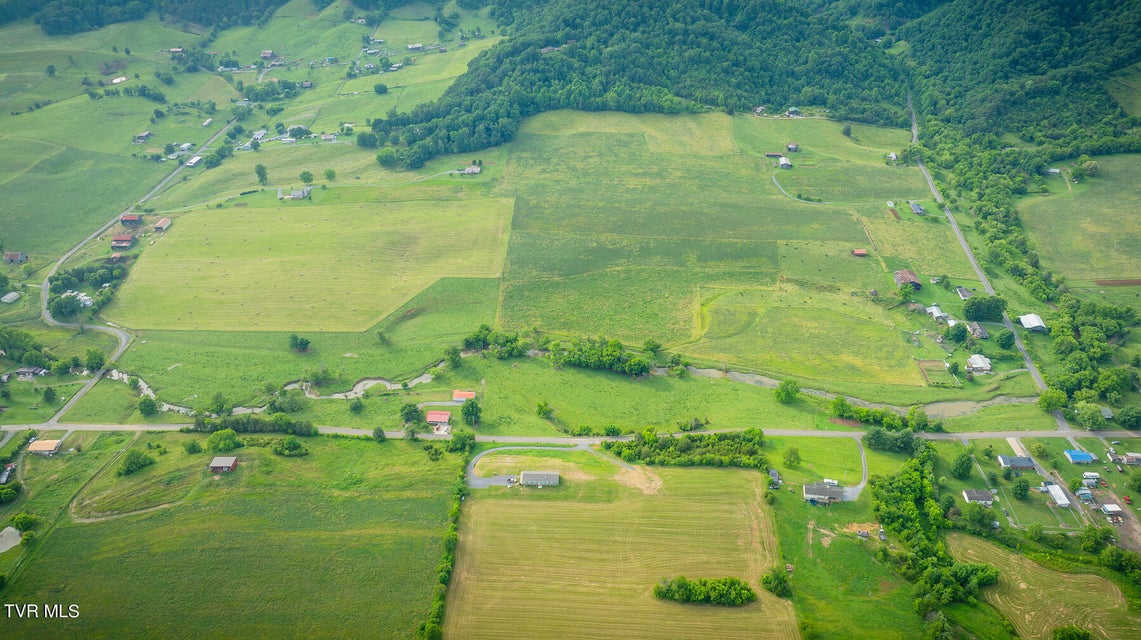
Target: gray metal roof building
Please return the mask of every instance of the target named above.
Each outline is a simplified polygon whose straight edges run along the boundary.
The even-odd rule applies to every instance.
[[[519,476],[519,483],[523,486],[558,486],[560,482],[560,476],[558,472],[548,471],[522,471]]]

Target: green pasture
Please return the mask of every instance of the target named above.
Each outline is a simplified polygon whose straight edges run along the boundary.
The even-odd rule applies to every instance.
[[[39,378],[34,382],[25,382],[13,381],[7,384],[10,395],[10,399],[0,401],[6,408],[0,412],[0,424],[35,424],[47,421],[79,387],[81,383],[60,384],[55,377],[50,375],[43,378]],[[58,394],[57,401],[50,405],[43,403],[43,389],[48,386],[52,386]]]
[[[902,219],[898,220],[889,212],[886,202],[855,207],[876,250],[884,259],[889,271],[905,268],[913,269],[917,274],[945,275],[966,280],[973,280],[975,275],[944,216],[931,215],[921,218],[915,216],[906,211],[907,203],[896,200],[896,209]],[[976,285],[963,283],[967,287]]]
[[[908,334],[896,325],[902,318],[860,296],[852,296],[849,291],[824,290],[783,283],[775,290],[728,293],[708,301],[703,308],[703,337],[685,350],[701,358],[737,366],[757,365],[764,370],[781,372],[811,381],[813,385],[826,385],[833,380],[853,382],[880,382],[899,385],[923,385],[923,379],[913,359],[924,359],[931,348],[922,342],[917,349],[907,341]]]
[[[618,374],[570,368],[554,369],[546,360],[530,358],[504,362],[467,358],[459,369],[447,373],[448,388],[480,390],[483,417],[475,432],[484,434],[555,435],[555,426],[535,415],[538,402],[546,402],[554,409],[553,420],[570,431],[585,426],[599,433],[612,424],[625,432],[653,426],[660,432],[675,431],[679,422],[688,422],[694,418],[710,419],[710,429],[779,428],[796,429],[833,427],[823,413],[805,401],[786,406],[776,402],[772,390],[727,380],[690,376],[683,378],[653,376],[637,380]]]
[[[754,471],[697,468],[683,469],[637,467],[620,471],[615,465],[606,477],[600,464],[588,461],[580,469],[564,469],[569,485],[551,490],[500,489],[477,492],[466,502],[455,571],[449,593],[444,635],[469,638],[502,637],[504,628],[526,637],[659,637],[664,629],[677,638],[799,638],[792,606],[758,587],[759,577],[781,561],[771,514],[758,498],[766,478]],[[759,592],[759,602],[741,608],[699,607],[656,600],[651,589],[662,578],[679,575],[691,578],[733,576],[747,580]],[[526,455],[540,465],[541,452]]]
[[[136,329],[185,329],[213,331],[363,331],[442,277],[496,277],[500,272],[511,202],[499,198],[470,201],[385,202],[362,205],[326,205],[201,211],[184,217],[141,256],[107,317]]]
[[[192,418],[181,414],[170,412],[162,412],[150,417],[143,416],[138,410],[139,394],[124,383],[107,379],[98,382],[80,401],[61,418],[62,423],[89,424],[150,424],[193,423]]]
[[[22,602],[54,601],[64,592],[81,606],[81,618],[69,620],[26,620],[6,625],[8,637],[83,636],[150,637],[184,633],[256,636],[269,633],[277,637],[340,637],[363,634],[381,638],[411,638],[428,611],[436,582],[433,569],[441,557],[450,486],[458,470],[459,459],[448,454],[441,462],[430,462],[420,446],[397,442],[380,445],[366,440],[306,439],[310,457],[283,459],[263,448],[247,447],[238,450],[238,471],[212,478],[204,467],[212,453],[184,456],[180,442],[189,436],[173,434],[143,436],[133,447],[144,446],[148,438],[165,445],[165,459],[127,479],[99,477],[80,497],[127,510],[174,499],[172,507],[88,524],[62,519],[39,543],[20,572],[10,578],[6,593]],[[66,504],[80,487],[57,493],[58,505]],[[220,590],[217,576],[236,574],[241,576]],[[57,460],[60,472],[68,471],[71,458]],[[83,481],[91,476],[93,465],[84,465]],[[92,456],[99,443],[76,455]]]
[[[1055,429],[1057,425],[1053,417],[1043,411],[1034,404],[1002,404],[989,406],[970,414],[945,418],[943,420],[944,429],[949,432],[964,433],[982,431],[1043,431]]]
[[[879,531],[872,519],[866,497],[857,503],[841,503],[827,507],[813,506],[804,501],[798,488],[793,491],[777,491],[774,505],[776,529],[780,542],[783,562],[792,565],[791,585],[793,590],[792,602],[802,626],[803,636],[806,640],[880,638],[901,640],[921,635],[922,619],[911,608],[913,586],[897,574],[891,565],[876,559],[872,550],[881,543],[876,539],[861,541],[855,534],[856,530]],[[868,451],[870,465],[877,452]]]
[[[1102,170],[1097,177],[1084,180],[1089,189],[1071,194],[1027,197],[1021,203],[1020,216],[1045,266],[1073,278],[1086,280],[1107,279],[1128,279],[1141,277],[1141,225],[1132,213],[1141,203],[1141,189],[1134,178],[1141,170],[1141,155],[1118,155],[1097,158]]]
[[[954,532],[947,535],[948,550],[960,561],[989,563],[999,569],[999,583],[981,590],[981,598],[998,609],[1011,621],[1021,638],[1048,640],[1056,626],[1074,625],[1093,632],[1095,637],[1109,639],[1129,637],[1141,624],[1141,620],[1136,613],[1129,611],[1125,598],[1116,585],[1102,577],[1089,574],[1068,574],[1046,568],[1022,556],[977,538]]]
[[[120,368],[145,380],[163,401],[193,407],[206,406],[217,391],[238,405],[263,398],[267,383],[276,391],[284,384],[326,367],[336,382],[321,393],[346,390],[359,378],[381,375],[398,382],[413,378],[441,360],[445,347],[458,344],[480,324],[493,321],[496,285],[495,280],[442,278],[366,332],[306,334],[312,342],[308,353],[300,354],[290,351],[286,332],[182,331],[141,331],[120,361]],[[387,345],[379,340],[375,331],[381,331],[388,340]]]

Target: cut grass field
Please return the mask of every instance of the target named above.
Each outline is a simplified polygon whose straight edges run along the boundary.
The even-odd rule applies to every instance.
[[[1092,631],[1096,637],[1109,640],[1133,637],[1141,624],[1141,617],[1129,611],[1126,600],[1116,585],[1102,577],[1085,574],[1065,574],[1043,567],[1024,557],[977,538],[957,533],[947,535],[948,550],[960,561],[989,563],[999,569],[998,584],[981,590],[982,598],[996,607],[1012,622],[1020,637],[1034,640],[1051,638],[1053,629],[1059,626],[1073,625]]]
[[[1020,205],[1021,217],[1044,265],[1071,278],[1083,280],[1141,278],[1141,224],[1132,213],[1141,203],[1141,188],[1133,177],[1141,173],[1141,155],[1118,155],[1097,158],[1102,170],[1096,178],[1085,179],[1080,190],[1076,185],[1073,194],[1026,197]]]
[[[456,566],[449,593],[444,635],[449,637],[498,638],[507,630],[516,637],[594,637],[655,638],[667,633],[673,638],[799,638],[791,605],[759,588],[759,577],[780,562],[771,516],[759,498],[765,479],[755,471],[657,468],[618,472],[613,466],[608,477],[568,479],[564,487],[541,490],[495,490],[477,492],[466,502]],[[759,602],[739,608],[707,607],[661,601],[653,597],[651,588],[663,578],[679,575],[691,578],[732,576],[747,580],[759,593]],[[596,463],[584,463],[597,474],[603,469]],[[542,465],[541,454],[534,453],[534,465]]]
[[[216,331],[364,331],[442,277],[496,277],[500,272],[511,207],[504,199],[479,199],[470,201],[419,201],[373,203],[369,205],[324,205],[199,212],[183,218],[140,258],[107,316],[118,323],[137,329],[186,329]]]
[[[187,492],[182,473],[197,487],[189,500],[165,509],[93,523],[62,522],[41,540],[23,568],[9,580],[6,595],[21,602],[54,602],[64,593],[80,606],[81,618],[68,620],[19,620],[5,625],[5,636],[14,638],[95,637],[144,638],[177,635],[307,637],[344,637],[411,638],[430,607],[450,499],[447,490],[459,469],[459,459],[449,455],[439,462],[430,462],[421,448],[407,443],[318,438],[304,440],[313,453],[306,458],[286,459],[270,454],[268,449],[246,447],[236,452],[241,462],[236,472],[213,477],[203,468],[212,453],[183,458],[179,441],[185,434],[154,435],[169,449],[170,467],[165,459],[126,479],[99,478],[85,496],[99,498],[102,504],[133,508],[179,498]],[[224,589],[219,587],[219,576],[231,576]],[[71,493],[58,496],[65,504]]]
[[[171,412],[160,413],[146,418],[138,410],[140,395],[124,383],[103,378],[86,395],[61,418],[61,423],[76,424],[150,424],[192,423],[193,419],[188,416]]]

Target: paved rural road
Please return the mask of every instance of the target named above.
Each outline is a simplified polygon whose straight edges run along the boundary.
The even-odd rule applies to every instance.
[[[131,205],[74,246],[52,265],[40,286],[41,304],[41,315],[46,324],[54,326],[99,331],[113,335],[118,341],[118,346],[107,360],[109,362],[118,360],[129,346],[131,336],[125,331],[116,327],[99,324],[86,324],[63,322],[56,320],[48,309],[48,301],[50,290],[50,278],[58,272],[63,264],[86,245],[104,233],[118,222],[121,216],[132,211],[135,205]],[[96,372],[45,424],[54,425],[104,376],[105,368]],[[138,202],[145,202],[161,189],[172,179],[185,168],[180,164],[165,177]],[[206,151],[212,143],[225,133],[233,121],[231,120],[204,144],[198,152]]]
[[[917,163],[937,203],[943,206],[944,213],[951,226],[953,231],[985,291],[990,295],[996,294],[993,288],[974,255],[949,207],[945,203],[922,159],[917,157]],[[1004,311],[1002,317],[1004,326],[1014,334],[1016,346],[1020,352],[1025,364],[1039,390],[1043,391],[1047,388],[1043,378],[1035,364],[1030,357],[1018,332],[1015,328],[1008,314]],[[918,129],[917,120],[910,93],[907,100],[912,126],[912,144],[918,143]],[[1060,431],[1069,431],[1071,427],[1060,411],[1055,411],[1053,415]]]

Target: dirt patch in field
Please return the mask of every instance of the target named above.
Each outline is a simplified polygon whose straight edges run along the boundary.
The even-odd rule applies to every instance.
[[[843,426],[854,427],[862,427],[862,423],[858,420],[844,419],[836,417],[831,417],[829,420],[831,423]]]
[[[0,531],[0,553],[8,550],[20,544],[21,540],[21,535],[19,531],[13,527],[9,526]]]
[[[656,475],[647,469],[641,467],[637,467],[633,469],[623,469],[614,477],[619,483],[640,491],[644,494],[650,495],[658,493],[663,484],[661,478]]]
[[[867,532],[878,531],[878,525],[875,523],[852,523],[845,525],[842,529],[843,532],[854,534],[859,531],[865,531]]]
[[[825,548],[829,547],[836,534],[832,531],[820,528],[815,525],[815,521],[809,521],[807,524],[807,532],[806,537],[809,557],[812,557],[812,544],[814,540],[814,532],[820,533],[820,543]]]
[[[1141,286],[1141,279],[1127,279],[1123,280],[1095,280],[1096,284],[1100,286]]]
[[[533,455],[512,455],[497,454],[484,457],[476,465],[474,472],[478,477],[486,477],[504,474],[514,474],[526,469],[558,471],[563,479],[574,481],[588,481],[596,478],[582,470],[577,464],[554,458],[545,458],[539,461]]]
[[[896,209],[894,208],[890,208],[889,210],[891,214],[895,217],[896,221],[901,219]]]

